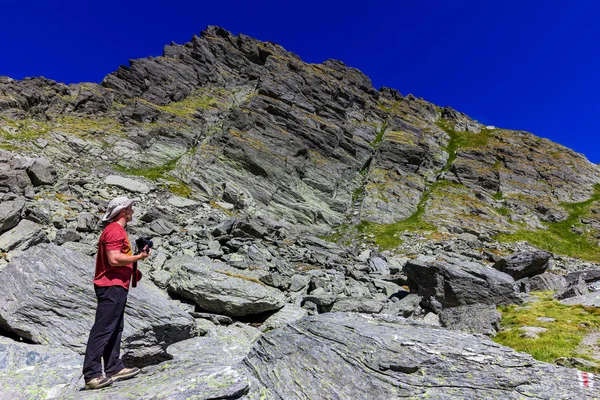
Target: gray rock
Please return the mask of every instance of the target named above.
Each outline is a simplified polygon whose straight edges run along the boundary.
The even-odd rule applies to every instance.
[[[94,321],[96,301],[92,283],[94,260],[66,248],[50,244],[42,244],[28,250],[26,254],[15,257],[1,273],[0,290],[0,324],[2,328],[35,343],[64,346],[81,353],[85,350],[85,344]],[[191,337],[194,323],[192,318],[169,300],[166,294],[151,284],[142,280],[136,289],[130,289],[123,336],[123,360],[135,360],[141,364],[166,358],[166,347],[175,342]]]
[[[40,243],[48,242],[48,239],[39,225],[27,220],[21,220],[17,226],[10,230],[0,235],[0,251],[8,252],[13,251],[22,251]]]
[[[431,309],[437,312],[444,308],[473,304],[485,304],[496,305],[519,304],[523,301],[513,287],[514,281],[511,276],[480,264],[457,261],[453,264],[428,257],[420,257],[409,262],[404,266],[404,271],[408,278],[411,292],[416,293],[423,297],[422,303]]]
[[[587,270],[572,272],[565,276],[567,282],[570,283],[575,282],[579,280],[579,276],[582,275],[585,282],[588,283],[594,282],[600,279],[600,270],[594,269],[596,270]]]
[[[146,194],[150,192],[150,188],[145,184],[136,180],[128,178],[115,175],[110,175],[105,178],[104,183],[110,186],[116,186],[134,193]]]
[[[336,299],[331,310],[333,312],[346,312],[369,313],[379,313],[383,309],[385,302],[379,300],[366,298],[347,298]]]
[[[27,173],[31,181],[34,186],[51,185],[57,182],[58,178],[58,174],[56,170],[52,164],[47,160],[43,158],[38,158],[33,161],[31,165],[27,169]]]
[[[7,167],[3,167],[0,163],[0,192],[8,192],[13,193],[19,195],[23,195],[32,188],[32,184],[25,170],[12,170]]]
[[[561,291],[565,289],[567,285],[567,281],[564,276],[556,274],[546,272],[539,275],[530,278],[529,282],[531,291]]]
[[[371,272],[379,273],[380,274],[385,275],[389,275],[390,274],[390,270],[386,262],[382,259],[378,257],[373,257],[368,260],[369,270]]]
[[[547,323],[551,322],[555,322],[557,320],[554,318],[543,317],[539,317],[535,319],[538,321]]]
[[[562,300],[561,303],[566,304],[572,305],[579,304],[586,306],[600,307],[600,292],[593,292],[586,294],[573,297]]]
[[[76,230],[79,232],[93,232],[96,228],[98,221],[97,217],[89,213],[80,213],[77,218],[77,225]]]
[[[464,399],[521,399],[524,393],[533,399],[562,398],[585,398],[593,393],[579,386],[576,371],[536,361],[529,355],[517,352],[494,343],[488,339],[390,316],[340,313],[328,313],[305,318],[280,329],[274,330],[261,337],[244,361],[252,380],[248,399],[266,398],[271,399],[353,399],[432,398],[445,400]]]
[[[383,314],[387,314],[396,316],[400,316],[406,318],[410,317],[416,314],[420,314],[421,310],[420,304],[423,298],[416,294],[408,294],[400,299],[396,297],[392,297],[385,306],[380,313]]]
[[[598,368],[598,365],[595,363],[581,358],[571,357],[561,357],[556,359],[555,359],[554,363],[561,366],[572,368],[589,370]]]
[[[429,325],[441,326],[440,317],[436,314],[432,312],[429,312],[419,320]]]
[[[58,231],[57,232],[54,241],[57,245],[63,245],[64,243],[71,242],[76,242],[80,240],[81,240],[81,235],[80,235],[75,231],[67,229],[62,229]]]
[[[306,309],[290,304],[286,304],[282,309],[278,311],[267,319],[259,328],[261,332],[266,332],[283,327],[289,323],[299,320],[304,317],[308,314]]]
[[[16,199],[18,200],[2,202],[0,204],[0,233],[2,233],[13,228],[18,225],[21,218],[21,213],[25,204],[25,202],[21,199]]]
[[[236,273],[227,270],[225,264],[214,264],[207,258],[177,257],[166,262],[166,269],[171,270],[171,278],[168,283],[168,291],[193,301],[204,310],[215,313],[219,313],[231,316],[243,316],[281,309],[284,304],[283,294],[276,289],[264,285],[256,279],[241,272]]]
[[[161,399],[185,399],[189,398],[210,399],[223,399],[238,398],[249,391],[250,383],[240,362],[248,352],[253,342],[240,333],[240,328],[233,334],[189,339],[176,343],[168,348],[170,361],[157,365],[148,366],[132,381],[117,383],[98,391],[81,391],[84,385],[81,376],[83,357],[64,348],[18,343],[0,337],[0,398],[15,400],[38,399],[91,400],[109,399],[124,400],[133,398],[142,400]]]
[[[584,278],[584,274],[578,276],[578,280],[570,283],[561,291],[557,293],[554,297],[560,300],[563,300],[569,298],[578,296],[582,296],[588,294],[589,292],[587,285]]]
[[[157,219],[152,221],[149,225],[149,229],[158,235],[164,236],[169,235],[173,233],[177,230],[175,226],[167,220],[162,218]]]
[[[547,332],[548,329],[547,328],[539,327],[528,326],[524,326],[519,328],[519,331],[526,332],[528,332],[538,334],[542,333]]]
[[[551,253],[539,250],[540,251],[526,251],[514,254],[504,259],[500,260],[493,265],[493,268],[511,275],[516,280],[517,280],[527,277],[531,277],[543,273],[548,266],[548,261],[552,255]]]
[[[449,329],[458,330],[470,333],[478,333],[493,337],[499,331],[501,315],[494,305],[474,304],[444,309],[439,313],[441,325]]]
[[[168,203],[177,208],[189,209],[191,210],[196,209],[199,205],[200,207],[201,203],[197,201],[182,197],[178,196],[171,196],[167,201]]]
[[[14,341],[5,337],[0,336],[0,398],[8,400],[26,400],[34,398],[47,399],[62,399],[69,394],[74,395],[79,388],[77,384],[81,375],[83,360],[82,356],[66,348],[57,346],[43,346]]]

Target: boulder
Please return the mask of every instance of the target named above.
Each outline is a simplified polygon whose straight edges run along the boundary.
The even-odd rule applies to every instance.
[[[23,195],[27,193],[32,191],[33,187],[30,179],[27,174],[25,170],[12,170],[7,167],[0,166],[0,193],[7,191],[19,195]]]
[[[578,271],[570,273],[565,276],[567,283],[570,283],[578,281],[580,275],[582,275],[585,282],[588,283],[594,282],[600,280],[600,270],[588,270]]]
[[[304,318],[282,328],[269,332],[259,339],[244,361],[253,384],[246,398],[253,399],[265,398],[274,400],[315,399],[362,399],[383,400],[402,398],[454,400],[459,399],[521,399],[525,393],[529,399],[568,398],[589,398],[595,389],[583,388],[577,380],[577,371],[537,361],[530,356],[497,344],[484,337],[425,324],[397,317],[351,313],[329,313]]]
[[[405,294],[402,298],[396,297],[392,297],[385,306],[380,313],[383,314],[387,314],[396,316],[400,316],[406,318],[410,317],[416,314],[420,314],[422,310],[420,304],[423,298],[416,294],[406,294],[406,291]]]
[[[197,258],[184,256],[171,259],[165,265],[165,269],[170,271],[171,276],[167,286],[169,291],[190,300],[194,301],[198,306],[207,311],[232,316],[244,316],[279,310],[284,306],[284,296],[280,291],[265,285],[246,271],[230,271],[225,264],[211,262],[208,257]]]
[[[496,262],[493,266],[493,268],[511,275],[516,280],[517,280],[527,277],[532,277],[542,273],[548,268],[548,261],[552,255],[551,253],[541,250],[536,251],[525,251],[517,253]]]
[[[81,239],[81,235],[75,231],[67,229],[60,229],[56,234],[54,241],[57,245],[61,245],[68,242],[77,242]]]
[[[8,252],[11,251],[22,251],[28,249],[28,248],[40,243],[48,242],[48,239],[38,224],[28,220],[21,220],[17,226],[10,230],[0,235],[0,251]]]
[[[116,186],[124,189],[134,193],[146,194],[150,192],[150,188],[145,184],[136,180],[128,178],[115,175],[110,175],[105,178],[104,183],[111,186]]]
[[[441,325],[449,329],[462,331],[472,333],[478,333],[493,337],[499,331],[501,315],[494,305],[477,304],[461,306],[444,309],[439,313]]]
[[[378,273],[384,275],[388,275],[390,274],[390,270],[388,265],[385,260],[379,257],[373,257],[368,260],[369,270],[371,272]]]
[[[0,203],[0,233],[2,233],[13,228],[18,225],[21,218],[21,213],[24,207],[25,203],[22,199],[18,199],[13,201],[7,201]]]
[[[31,181],[34,186],[53,185],[58,179],[58,174],[56,170],[52,164],[46,159],[42,158],[36,158],[26,170],[29,177]]]
[[[308,313],[306,309],[290,304],[286,304],[283,308],[275,313],[266,320],[259,328],[262,332],[266,332],[275,329],[283,327],[289,323],[297,321],[306,316]]]
[[[79,232],[93,232],[98,224],[98,220],[95,216],[90,213],[85,212],[79,214],[77,220],[77,225],[76,230]]]
[[[158,235],[162,236],[169,235],[177,230],[175,226],[167,220],[163,218],[159,218],[149,223],[149,229]]]
[[[369,313],[379,313],[383,309],[385,302],[380,300],[358,297],[348,297],[342,298],[336,300],[331,309],[332,312],[346,312]]]
[[[579,304],[585,306],[600,307],[600,292],[592,292],[587,294],[571,297],[561,301],[561,303],[566,304],[572,305]]]
[[[414,260],[408,261],[403,270],[408,278],[411,293],[416,293],[424,298],[421,304],[437,312],[445,308],[473,304],[483,304],[496,305],[519,304],[523,301],[514,288],[514,279],[509,275],[492,268],[473,262],[465,262],[457,260],[443,261],[430,257],[422,256]]]
[[[177,208],[188,209],[193,210],[198,208],[201,204],[200,202],[183,197],[177,196],[171,196],[167,201],[168,203]]]
[[[12,259],[0,274],[0,325],[3,329],[35,343],[64,346],[80,353],[84,352],[87,339],[94,321],[96,302],[92,281],[95,260],[64,247],[51,244],[41,244]],[[193,318],[171,301],[165,293],[149,282],[141,281],[137,288],[130,289],[123,335],[123,358],[143,364],[166,358],[166,348],[172,343],[192,337],[194,323]]]
[[[576,281],[571,282],[561,291],[557,293],[554,297],[560,300],[566,299],[571,297],[582,296],[588,294],[589,292],[587,285],[585,281],[585,275],[581,274]]]
[[[539,275],[537,275],[529,279],[530,291],[553,291],[557,292],[565,289],[567,285],[567,281],[563,275],[554,274],[554,273],[545,272]]]

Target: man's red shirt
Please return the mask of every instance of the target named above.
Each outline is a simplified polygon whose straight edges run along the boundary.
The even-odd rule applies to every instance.
[[[98,244],[98,250],[96,260],[96,267],[95,276],[93,281],[95,286],[105,287],[106,286],[121,286],[128,290],[132,274],[133,265],[129,264],[125,266],[111,266],[108,261],[107,251],[119,250],[122,254],[132,255],[131,246],[124,228],[115,221],[106,226],[101,235]]]

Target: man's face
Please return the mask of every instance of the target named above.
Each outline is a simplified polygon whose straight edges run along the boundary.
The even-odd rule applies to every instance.
[[[130,206],[124,210],[125,212],[126,217],[126,221],[128,222],[132,221],[132,217],[134,213],[134,211],[132,207]]]

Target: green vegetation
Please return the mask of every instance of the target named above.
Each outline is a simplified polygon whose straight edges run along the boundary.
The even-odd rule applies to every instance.
[[[235,98],[229,98],[233,95],[224,89],[222,88],[210,87],[196,90],[188,95],[185,99],[162,106],[140,99],[138,100],[162,111],[186,118],[192,118],[199,108],[205,110],[212,108],[218,108],[219,105],[231,102],[235,102]]]
[[[128,168],[117,165],[114,166],[115,169],[126,174],[131,175],[144,177],[151,180],[163,179],[169,181],[166,185],[167,187],[173,194],[184,197],[189,197],[192,193],[191,188],[183,181],[169,175],[169,172],[174,169],[180,157],[177,157],[164,164],[157,166],[145,168]]]
[[[487,146],[489,139],[493,137],[492,130],[483,129],[480,133],[460,132],[455,131],[453,127],[448,121],[441,119],[435,124],[447,133],[451,137],[445,150],[450,154],[444,170],[448,170],[456,158],[458,150],[462,148],[484,147]]]
[[[388,126],[388,122],[386,120],[382,125],[379,132],[378,133],[375,138],[370,144],[373,148],[378,148],[380,144],[383,139],[383,137]]]
[[[358,232],[368,235],[374,235],[373,240],[378,245],[381,250],[391,250],[403,243],[398,234],[404,231],[416,232],[431,231],[436,231],[437,229],[434,225],[424,220],[423,216],[426,204],[429,199],[430,193],[439,188],[452,185],[452,183],[445,181],[438,181],[429,187],[424,193],[417,206],[417,210],[407,219],[391,224],[381,224],[369,221],[362,221],[357,227]]]
[[[121,172],[131,175],[140,176],[153,180],[159,179],[160,178],[165,179],[167,173],[174,169],[176,164],[180,157],[173,159],[162,165],[152,167],[142,168],[129,168],[123,167],[119,165],[115,165],[115,169]]]
[[[561,206],[570,212],[568,218],[560,222],[544,223],[548,229],[540,229],[530,230],[522,229],[510,234],[501,234],[496,236],[496,240],[507,242],[526,241],[535,246],[555,253],[583,259],[589,261],[600,262],[600,248],[592,237],[585,231],[581,235],[573,232],[571,227],[581,227],[580,218],[587,213],[592,203],[600,200],[600,185],[596,184],[594,188],[594,194],[589,200],[578,203],[561,203]]]
[[[44,121],[40,121],[32,119],[26,119],[14,121],[1,117],[0,124],[0,139],[7,140],[13,140],[21,142],[29,142],[43,136],[51,130],[51,125]]]
[[[496,210],[500,215],[506,216],[510,214],[510,210],[509,209],[505,207],[502,207]]]
[[[556,358],[563,357],[578,357],[593,361],[589,355],[577,353],[577,347],[585,335],[594,330],[600,328],[600,308],[577,305],[564,305],[552,299],[552,293],[548,292],[531,293],[540,300],[520,306],[513,305],[499,308],[502,315],[501,325],[502,329],[493,340],[498,343],[512,348],[518,351],[529,353],[537,360],[553,363]],[[546,328],[546,332],[540,333],[538,339],[523,338],[518,328],[524,326],[534,326]],[[541,322],[536,319],[540,317],[555,318],[555,322]],[[594,368],[591,372],[600,372],[600,368]]]
[[[494,194],[493,199],[497,200],[501,200],[503,199],[503,195],[502,191],[499,190]]]

